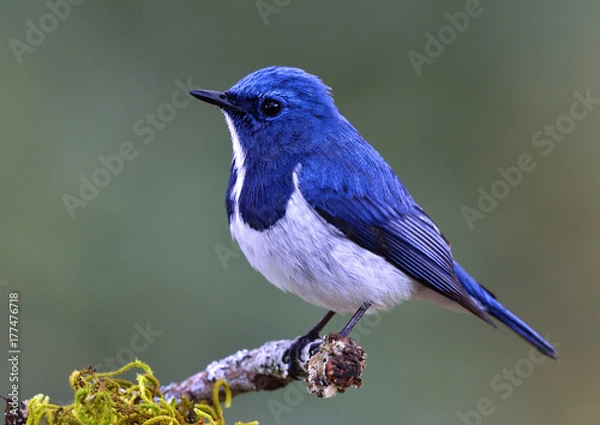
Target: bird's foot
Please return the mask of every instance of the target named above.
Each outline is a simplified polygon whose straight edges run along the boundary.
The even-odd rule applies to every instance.
[[[284,357],[284,361],[289,365],[289,376],[293,379],[297,380],[306,378],[307,374],[306,370],[306,366],[311,357],[318,353],[324,340],[319,336],[318,332],[311,331],[305,335],[299,337],[294,340]]]

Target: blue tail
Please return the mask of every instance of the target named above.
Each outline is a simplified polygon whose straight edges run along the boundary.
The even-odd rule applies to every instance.
[[[457,277],[470,296],[479,302],[485,311],[498,320],[503,323],[535,347],[542,353],[551,358],[556,359],[558,354],[555,348],[536,332],[497,301],[494,295],[479,284],[455,261],[454,264],[455,272]]]

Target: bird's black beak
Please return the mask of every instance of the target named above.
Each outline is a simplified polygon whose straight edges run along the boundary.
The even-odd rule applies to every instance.
[[[236,110],[234,111],[242,112],[240,108],[234,104],[232,102],[224,92],[213,91],[209,90],[192,90],[188,93],[196,98],[208,103],[215,105],[223,109]]]

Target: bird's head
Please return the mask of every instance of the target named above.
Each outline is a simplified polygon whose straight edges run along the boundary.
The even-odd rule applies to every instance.
[[[228,90],[224,92],[204,90],[191,90],[190,94],[199,99],[219,107],[225,115],[235,143],[237,138],[245,154],[258,153],[266,154],[284,151],[290,152],[309,149],[323,137],[310,137],[335,127],[335,122],[343,119],[334,104],[329,88],[317,77],[297,68],[272,66],[254,72],[246,76]]]

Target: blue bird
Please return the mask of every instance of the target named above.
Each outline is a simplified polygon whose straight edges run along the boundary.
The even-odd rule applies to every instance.
[[[191,90],[192,96],[219,107],[224,114],[231,135],[233,156],[226,196],[226,205],[230,230],[251,265],[277,287],[330,311],[307,335],[317,335],[336,312],[355,312],[340,334],[347,336],[364,313],[389,308],[410,299],[430,300],[455,310],[470,312],[495,327],[489,315],[502,322],[547,356],[555,359],[558,353],[547,341],[497,301],[494,295],[478,283],[453,259],[449,243],[429,217],[415,201],[388,164],[337,109],[329,88],[317,77],[297,68],[273,66],[250,73],[227,91]]]

